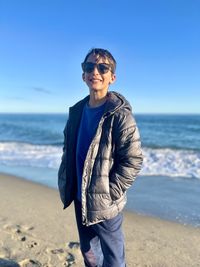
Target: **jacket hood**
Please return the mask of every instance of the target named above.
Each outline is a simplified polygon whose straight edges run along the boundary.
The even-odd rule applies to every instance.
[[[108,116],[123,108],[124,109],[130,112],[132,112],[132,109],[130,104],[126,99],[126,98],[117,92],[113,91],[108,91],[107,97],[108,95],[108,97],[105,108],[105,115]],[[90,96],[88,95],[83,99],[76,103],[74,106],[70,107],[70,110],[77,110],[82,109],[86,102],[88,102]]]
[[[108,92],[108,99],[106,104],[105,111],[106,115],[112,114],[113,113],[117,111],[122,108],[130,112],[132,112],[132,109],[130,104],[126,99],[125,97],[118,93],[113,91],[109,91],[111,92]]]

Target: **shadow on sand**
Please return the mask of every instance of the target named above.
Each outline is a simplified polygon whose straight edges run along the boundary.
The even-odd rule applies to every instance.
[[[4,259],[0,258],[0,267],[20,267],[20,265],[14,261],[6,259]]]

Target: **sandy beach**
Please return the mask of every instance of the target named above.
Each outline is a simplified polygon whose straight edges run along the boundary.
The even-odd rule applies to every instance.
[[[76,226],[72,204],[67,210],[63,211],[57,190],[19,178],[12,176],[0,174],[0,266],[25,267],[39,266],[50,267],[75,266],[81,267],[84,266],[81,257]],[[136,266],[141,267],[196,267],[200,266],[200,229],[189,226],[185,226],[175,223],[131,213],[124,212],[124,223],[123,225],[126,243],[126,252],[127,266],[132,267]]]

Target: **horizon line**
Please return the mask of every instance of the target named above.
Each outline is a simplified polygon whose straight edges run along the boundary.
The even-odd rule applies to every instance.
[[[70,113],[68,112],[1,112],[0,110],[0,115],[64,115]],[[159,112],[134,112],[134,115],[200,115],[200,111],[199,113],[191,112]]]

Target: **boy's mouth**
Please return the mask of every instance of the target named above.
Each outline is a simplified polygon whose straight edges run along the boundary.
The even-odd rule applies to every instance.
[[[90,82],[101,82],[103,80],[96,78],[92,78],[91,77]]]

